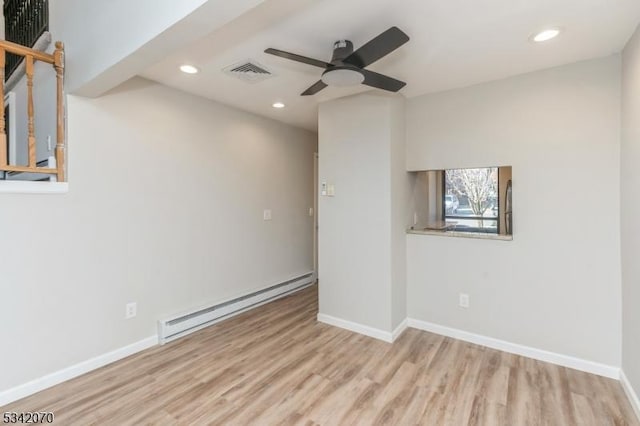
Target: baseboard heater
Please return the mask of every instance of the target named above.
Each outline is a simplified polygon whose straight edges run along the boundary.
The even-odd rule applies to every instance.
[[[251,309],[298,291],[314,283],[316,275],[312,272],[300,276],[243,296],[167,319],[158,321],[158,334],[160,344],[164,344],[234,316]]]

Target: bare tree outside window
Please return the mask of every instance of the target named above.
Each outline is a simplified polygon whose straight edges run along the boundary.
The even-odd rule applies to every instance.
[[[478,227],[483,228],[496,225],[495,219],[498,214],[497,196],[498,192],[498,168],[451,169],[445,171],[445,191],[447,195],[454,195],[458,198],[460,203],[455,212],[456,216],[474,216],[478,222]],[[485,217],[494,219],[492,220],[484,220]]]

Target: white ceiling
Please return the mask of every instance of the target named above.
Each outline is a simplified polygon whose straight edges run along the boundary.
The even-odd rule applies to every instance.
[[[320,102],[368,90],[366,86],[347,88],[328,87],[314,97],[299,97],[300,93],[319,79],[322,69],[263,54],[264,48],[271,47],[327,61],[331,58],[333,41],[349,38],[357,48],[391,26],[398,26],[410,36],[410,42],[368,68],[408,82],[401,93],[408,97],[476,84],[528,72],[620,52],[640,20],[640,0],[265,0],[261,5],[194,44],[171,55],[141,74],[151,80],[251,112],[315,131],[317,127],[317,106]],[[255,60],[270,69],[277,76],[252,85],[221,72],[224,67],[247,59]],[[559,26],[565,30],[560,37],[547,43],[535,44],[528,40],[532,33],[549,26]],[[181,63],[191,63],[202,69],[198,75],[186,75],[177,70]],[[278,111],[270,106],[276,101],[282,101],[288,106]]]

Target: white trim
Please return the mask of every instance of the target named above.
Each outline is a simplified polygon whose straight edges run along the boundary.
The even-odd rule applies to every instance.
[[[69,186],[67,182],[50,182],[28,181],[0,181],[0,194],[66,194],[69,190]]]
[[[341,328],[364,335],[378,339],[389,343],[393,343],[393,338],[392,333],[356,323],[324,314],[319,313],[317,316],[318,321],[329,325]]]
[[[616,379],[620,379],[620,368],[574,357],[509,342],[431,323],[419,320],[409,319],[408,322],[409,327],[418,329],[449,337],[503,351],[578,370],[610,378]]]
[[[129,345],[98,356],[50,374],[4,391],[0,392],[0,407],[56,385],[127,357],[139,352],[157,345],[159,339],[154,335]]]
[[[635,413],[640,421],[640,399],[633,388],[630,382],[626,376],[623,370],[621,368],[620,373],[620,381],[624,391],[629,400],[630,403]]]
[[[393,330],[392,335],[392,341],[395,342],[395,341],[408,327],[408,319],[406,318]]]

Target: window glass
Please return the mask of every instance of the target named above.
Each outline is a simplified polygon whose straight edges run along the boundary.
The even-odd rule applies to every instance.
[[[498,233],[499,206],[498,193],[498,168],[493,166],[488,168],[454,169],[445,170],[444,191],[444,200],[443,204],[446,221],[455,222],[456,230],[465,231]]]

